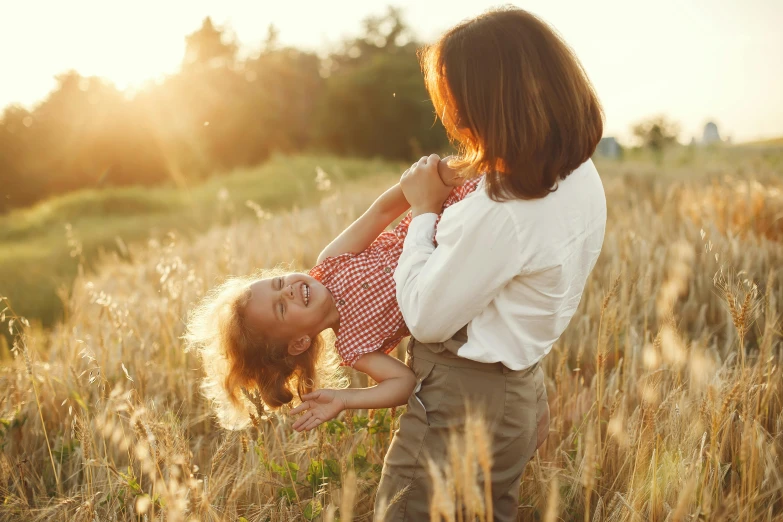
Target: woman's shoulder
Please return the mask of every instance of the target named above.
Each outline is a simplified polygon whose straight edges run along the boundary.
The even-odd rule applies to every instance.
[[[530,217],[551,215],[558,212],[568,211],[570,213],[581,210],[588,213],[593,209],[597,207],[605,206],[605,196],[602,181],[592,161],[588,160],[564,178],[560,180],[549,194],[541,198],[533,199],[516,199],[508,201],[509,207],[515,213]]]
[[[564,180],[560,180],[556,189],[545,197],[534,200],[515,200],[508,205],[509,215],[516,223],[526,242],[541,246],[540,251],[558,257],[580,242],[574,238],[591,236],[605,228],[607,211],[604,190],[600,177],[592,161],[588,160],[570,174]]]

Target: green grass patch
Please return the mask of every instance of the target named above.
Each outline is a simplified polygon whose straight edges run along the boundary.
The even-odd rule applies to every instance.
[[[315,181],[317,167],[324,169],[334,188],[365,178],[400,175],[401,165],[378,160],[345,159],[327,156],[278,156],[261,166],[216,176],[200,184],[189,187],[130,187],[79,191],[44,201],[29,208],[17,210],[0,217],[0,295],[8,296],[17,313],[50,326],[62,316],[62,304],[57,295],[57,288],[70,288],[77,271],[78,259],[74,257],[66,235],[66,224],[70,225],[73,236],[81,244],[83,257],[89,262],[101,251],[118,251],[118,237],[127,244],[161,236],[171,231],[187,236],[202,232],[214,225],[237,219],[256,219],[254,211],[245,204],[251,200],[265,210],[276,211],[314,203],[321,196]]]

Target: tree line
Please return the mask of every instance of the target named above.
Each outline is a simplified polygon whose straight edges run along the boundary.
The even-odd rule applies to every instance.
[[[396,8],[389,8],[385,14],[365,19],[360,37],[345,40],[326,56],[280,45],[276,29],[271,26],[259,51],[240,60],[237,45],[225,30],[206,18],[199,29],[186,37],[186,51],[178,72],[129,96],[105,80],[71,71],[58,75],[56,88],[31,111],[16,105],[7,106],[0,119],[0,212],[28,205],[50,196],[84,188],[129,185],[174,184],[184,186],[205,177],[239,167],[258,164],[277,152],[321,151],[344,155],[408,159],[425,151],[442,150],[448,143],[441,126],[436,124],[416,58],[418,43]]]

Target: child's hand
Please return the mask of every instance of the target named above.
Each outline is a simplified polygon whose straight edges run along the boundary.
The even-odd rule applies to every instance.
[[[440,213],[443,203],[452,189],[443,184],[438,173],[438,166],[440,159],[438,155],[433,154],[427,157],[423,157],[409,169],[404,172],[400,181],[400,186],[411,207],[413,217],[425,213]]]
[[[444,185],[451,187],[460,186],[465,183],[465,179],[459,176],[458,175],[457,171],[449,166],[449,163],[455,156],[449,156],[440,160],[438,167],[438,173]]]
[[[302,398],[304,402],[292,410],[290,414],[296,414],[304,412],[296,421],[292,427],[296,432],[308,431],[316,427],[322,423],[333,419],[342,411],[346,408],[346,402],[341,390],[325,389],[321,389],[305,395]]]

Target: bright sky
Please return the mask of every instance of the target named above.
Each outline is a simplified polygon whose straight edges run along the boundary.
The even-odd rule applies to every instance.
[[[632,122],[661,112],[682,123],[684,138],[700,133],[706,120],[716,121],[723,135],[738,141],[783,135],[783,30],[783,0],[657,0],[653,2],[618,0],[532,0],[515,2],[551,23],[575,50],[596,87],[607,113],[606,134],[625,137]],[[198,28],[208,14],[217,25],[229,24],[246,53],[258,48],[271,22],[279,28],[282,43],[317,50],[329,49],[345,35],[357,35],[363,17],[384,12],[388,3],[402,7],[407,21],[422,40],[431,40],[450,25],[498,3],[486,0],[313,0],[307,1],[229,0],[68,0],[0,0],[0,107],[16,102],[31,107],[54,87],[53,75],[74,68],[82,74],[106,76],[121,88],[142,84],[144,80],[177,70],[184,51],[184,36]]]

